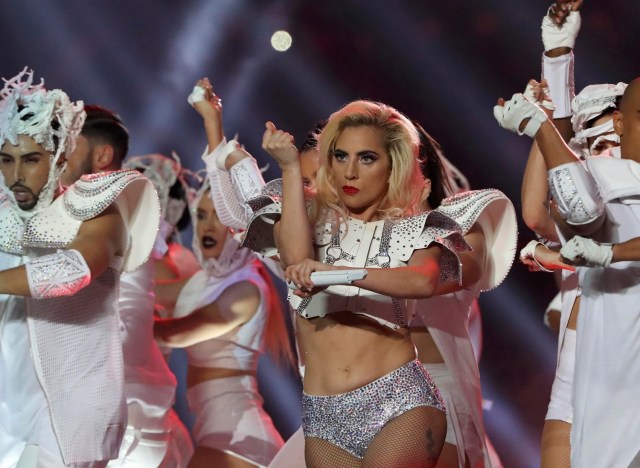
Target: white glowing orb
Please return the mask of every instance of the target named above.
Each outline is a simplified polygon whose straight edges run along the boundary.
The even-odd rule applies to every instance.
[[[292,43],[292,37],[288,32],[283,30],[279,30],[274,33],[271,38],[271,44],[274,49],[280,52],[285,52],[291,47]]]

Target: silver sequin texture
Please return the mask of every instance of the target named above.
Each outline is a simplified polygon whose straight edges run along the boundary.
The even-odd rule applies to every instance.
[[[501,192],[495,189],[482,189],[480,190],[468,191],[444,199],[441,204],[436,210],[455,220],[462,228],[462,235],[466,235],[479,219],[483,213],[493,204],[501,201],[508,202],[508,198]],[[508,267],[503,268],[503,276],[495,280],[492,284],[483,287],[482,292],[492,289],[503,282],[510,269],[515,257],[515,252],[517,237],[517,227],[514,222],[513,228],[515,233],[513,244],[504,244],[497,246],[503,254],[499,255],[509,255],[511,259]],[[488,239],[495,240],[496,233],[492,233],[484,232],[486,242]],[[510,224],[501,219],[499,229],[507,229]],[[452,272],[458,266],[451,264],[445,268],[450,268]],[[483,230],[487,229],[487,226],[483,226]],[[493,274],[497,271],[493,269]],[[503,237],[500,241],[504,241]],[[488,244],[487,248],[491,248]]]
[[[24,230],[24,223],[20,218],[12,207],[8,207],[0,206],[0,251],[16,255],[24,255],[24,250],[22,246],[22,241]]]
[[[557,203],[558,209],[562,217],[566,219],[570,224],[584,224],[589,222],[596,218],[598,214],[589,213],[584,205],[583,197],[588,197],[593,195],[582,191],[578,192],[577,185],[569,168],[560,166],[561,168],[550,171],[549,176],[549,185],[552,197]],[[600,197],[594,182],[594,195]],[[601,205],[601,200],[595,200],[597,205]]]
[[[84,175],[77,181],[63,194],[65,207],[70,214],[76,218],[82,220],[86,220],[94,218],[112,204],[126,186],[136,179],[146,179],[141,173],[135,170],[123,170],[119,171]]]
[[[231,177],[234,182],[234,186],[241,194],[241,200],[246,201],[260,195],[262,184],[259,184],[257,180],[252,176],[253,172],[250,172],[244,164],[256,164],[250,159],[245,159],[234,165],[230,170]]]
[[[365,451],[375,436],[385,424],[407,411],[420,406],[430,406],[445,412],[444,403],[437,388],[423,366],[418,360],[414,360],[371,383],[347,393],[329,396],[316,396],[303,394],[302,403],[302,411],[303,429],[305,437],[316,437],[327,441],[345,450],[358,458],[363,458]]]
[[[65,296],[70,296],[89,284],[91,278],[86,262],[79,252],[75,250],[59,250],[58,252],[30,259],[26,264],[31,292],[34,298],[47,298]]]

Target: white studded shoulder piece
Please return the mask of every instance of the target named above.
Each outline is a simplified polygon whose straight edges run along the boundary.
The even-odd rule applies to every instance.
[[[436,210],[445,214],[460,224],[462,228],[462,234],[466,235],[476,223],[481,227],[485,242],[485,254],[487,262],[479,284],[479,291],[484,291],[495,288],[503,281],[510,269],[515,257],[517,245],[517,219],[513,205],[509,199],[500,191],[495,189],[482,189],[484,190],[469,191],[445,199]]]
[[[23,243],[24,248],[64,248],[75,238],[82,223],[97,216],[112,204],[116,203],[131,238],[131,242],[124,260],[123,271],[131,271],[144,263],[150,255],[158,230],[160,215],[160,209],[157,194],[150,181],[137,171],[128,170],[86,175],[68,188],[64,194],[56,199],[49,208],[31,218],[25,228]]]
[[[498,190],[494,189],[484,189],[464,192],[445,199],[436,211],[443,213],[457,222],[461,227],[464,236],[472,227],[483,210],[496,199],[505,198],[504,194]]]
[[[452,280],[461,281],[461,268],[458,253],[470,249],[462,235],[460,226],[457,222],[440,212],[434,210],[405,218],[394,224],[391,235],[391,241],[389,251],[390,256],[407,262],[415,250],[425,248],[434,242],[443,246],[441,264],[441,281],[448,281]]]
[[[23,244],[26,248],[62,248],[69,244],[75,237],[83,221],[94,218],[111,205],[126,185],[127,181],[133,174],[126,174],[138,171],[128,171],[123,174],[116,172],[86,175],[70,186],[66,192],[55,200],[50,207],[29,220],[24,233]]]
[[[144,179],[144,177],[140,172],[133,170],[124,170],[109,172],[84,175],[77,182],[70,186],[63,195],[66,210],[74,217],[83,221],[94,218],[98,215],[114,202],[126,186],[135,180]]]
[[[19,215],[15,206],[10,199],[3,186],[0,190],[0,251],[16,255],[20,255],[24,254],[22,246],[22,240],[24,229],[24,222]]]
[[[65,209],[62,197],[58,197],[50,206],[49,208],[39,213],[28,221],[24,231],[22,242],[24,249],[37,248],[57,249],[66,247],[75,237],[83,221],[70,216]]]

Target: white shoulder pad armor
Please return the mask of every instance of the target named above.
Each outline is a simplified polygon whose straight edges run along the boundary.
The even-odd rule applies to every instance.
[[[517,220],[515,210],[512,203],[501,191],[494,189],[481,190],[465,192],[455,196],[445,199],[437,210],[445,214],[460,224],[464,236],[477,223],[481,226],[485,240],[487,260],[487,265],[480,280],[480,292],[495,288],[504,280],[512,265],[515,257],[517,246]]]
[[[9,198],[8,189],[5,190],[4,181],[0,174],[0,183],[4,185],[0,189],[0,251],[16,255],[21,255],[25,253],[22,247],[22,241],[24,230],[24,222],[20,217],[15,206]]]
[[[630,159],[622,159],[612,156],[595,156],[586,158],[585,163],[597,185],[601,196],[604,202],[608,202],[615,199],[623,199],[626,203],[630,203],[634,199],[636,203],[640,203],[640,164]]]
[[[604,211],[604,205],[595,181],[581,162],[562,164],[548,172],[548,181],[552,197],[557,204],[560,215],[571,225],[588,225],[600,218]]]
[[[460,281],[461,277],[461,266],[457,253],[471,249],[462,236],[460,224],[436,210],[405,218],[394,224],[392,229],[389,255],[406,263],[415,250],[426,248],[434,242],[444,247],[440,264],[441,271],[440,276],[442,281],[449,281],[453,280]]]
[[[137,170],[123,170],[84,176],[69,188],[64,195],[65,206],[72,215],[84,219],[89,215],[96,216],[112,203],[116,203],[129,233],[131,241],[124,259],[123,271],[132,271],[147,261],[152,251],[159,227],[160,213],[160,207],[158,197],[152,183]],[[89,205],[96,205],[100,208],[90,208]]]
[[[63,248],[74,239],[82,223],[97,216],[113,203],[116,203],[129,234],[131,241],[124,259],[123,271],[132,271],[146,261],[151,253],[158,230],[160,215],[160,208],[157,194],[150,181],[136,170],[127,170],[87,175],[83,176],[46,210],[31,218],[25,229],[24,240],[24,247],[53,248]]]
[[[274,224],[280,219],[282,210],[281,200],[282,198],[282,179],[274,179],[263,186],[260,195],[247,201],[247,203],[253,211],[253,215],[248,224],[242,246],[246,247],[259,253],[264,254],[275,249],[275,240],[273,230]]]
[[[48,208],[38,213],[29,219],[25,227],[22,243],[23,247],[26,251],[31,248],[50,249],[58,249],[65,248],[76,236],[83,221],[71,215],[66,209],[64,204],[63,197],[57,197]]]

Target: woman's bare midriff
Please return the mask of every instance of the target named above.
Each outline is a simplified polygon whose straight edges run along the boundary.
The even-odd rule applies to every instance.
[[[437,346],[432,336],[428,331],[426,327],[412,327],[410,329],[411,339],[418,352],[418,358],[421,362],[435,364],[444,363],[444,359]]]
[[[392,330],[360,315],[348,312],[340,312],[328,315],[324,318],[306,319],[297,316],[298,337],[305,365],[304,392],[313,395],[334,395],[354,390],[379,378],[415,359],[415,351],[407,329]]]
[[[217,379],[230,377],[247,376],[247,375],[255,377],[256,372],[252,370],[246,370],[223,368],[218,368],[200,367],[189,365],[187,372],[186,386],[189,388],[206,381]]]

